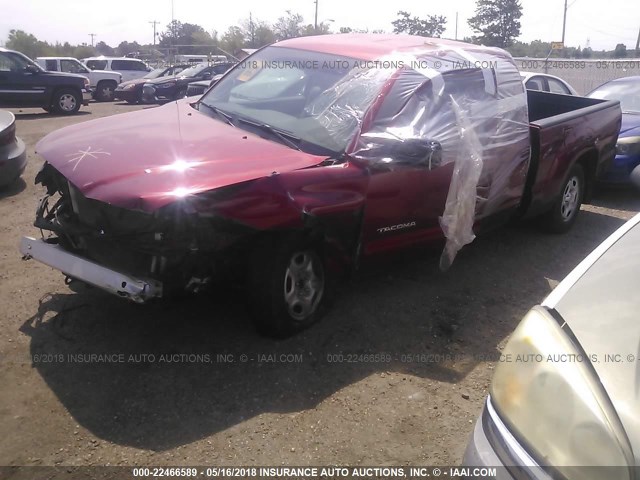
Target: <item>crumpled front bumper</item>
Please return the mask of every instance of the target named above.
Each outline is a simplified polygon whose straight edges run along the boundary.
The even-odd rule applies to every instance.
[[[82,257],[71,253],[56,244],[47,243],[43,240],[24,236],[20,241],[20,251],[26,260],[32,258],[60,271],[70,277],[102,289],[108,292],[133,301],[137,303],[144,303],[152,299],[162,297],[163,291],[162,283],[149,279],[137,278],[130,275],[113,270]]]

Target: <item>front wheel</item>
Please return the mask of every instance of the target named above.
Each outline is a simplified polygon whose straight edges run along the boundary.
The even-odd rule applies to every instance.
[[[65,115],[75,114],[79,111],[81,104],[81,97],[79,93],[69,89],[63,89],[54,93],[53,98],[53,110],[57,113]]]
[[[560,197],[554,202],[553,206],[541,219],[546,230],[552,233],[564,233],[568,231],[575,222],[579,213],[585,189],[583,168],[577,164],[572,167],[563,184]]]
[[[252,317],[257,329],[263,334],[275,337],[286,337],[309,327],[323,315],[327,303],[328,293],[328,278],[325,263],[319,250],[313,243],[295,238],[281,240],[269,239],[261,247],[254,250],[249,271],[249,292]]]
[[[114,82],[105,81],[99,82],[97,86],[95,95],[95,99],[100,102],[109,102],[114,100],[116,84]]]

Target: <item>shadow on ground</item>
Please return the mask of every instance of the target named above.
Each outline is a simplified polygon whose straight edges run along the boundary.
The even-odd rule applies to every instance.
[[[547,236],[529,225],[502,229],[478,239],[460,253],[451,270],[443,274],[437,268],[437,256],[413,254],[386,258],[384,266],[377,264],[362,270],[356,279],[344,286],[330,314],[318,325],[291,339],[275,341],[257,336],[244,309],[245,299],[241,292],[220,291],[176,302],[137,306],[92,289],[78,293],[48,295],[40,300],[37,312],[22,325],[22,332],[31,337],[30,349],[37,370],[76,421],[97,436],[118,444],[162,451],[201,439],[265,412],[295,412],[311,408],[339,390],[379,371],[397,371],[451,383],[464,378],[483,358],[497,355],[497,345],[509,335],[527,310],[548,295],[550,281],[562,279],[589,252],[624,222],[620,219],[583,211],[571,233],[563,236]],[[391,361],[336,363],[337,355],[383,354]],[[299,355],[300,362],[259,362],[262,354],[280,360],[282,355]],[[91,354],[122,354],[123,362],[88,360]],[[442,361],[408,362],[406,354],[427,354]],[[234,362],[217,361],[218,355],[233,355]],[[465,359],[446,359],[455,354],[465,354]],[[168,356],[172,361],[161,362],[161,355]]]

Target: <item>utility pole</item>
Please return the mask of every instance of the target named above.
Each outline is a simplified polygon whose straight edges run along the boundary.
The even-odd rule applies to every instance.
[[[456,10],[456,15],[455,32],[455,40],[458,40],[458,13]]]
[[[563,45],[563,49],[562,51],[564,57],[565,48],[564,44],[565,40],[566,22],[568,5],[567,4],[567,0],[565,0],[564,3],[563,27],[562,32],[562,38],[561,40]]]
[[[638,36],[635,48],[636,52],[636,56],[639,57],[640,57],[640,30],[639,28]]]
[[[91,36],[91,46],[94,47],[94,37],[98,35],[97,34],[91,33],[87,35]]]
[[[315,9],[314,28],[314,33],[318,34],[316,33],[318,33],[317,27],[318,29],[318,1],[320,0],[315,0]]]
[[[149,21],[148,23],[152,24],[153,26],[153,45],[155,49],[156,43],[156,25],[157,25],[161,22],[153,20],[155,21]]]

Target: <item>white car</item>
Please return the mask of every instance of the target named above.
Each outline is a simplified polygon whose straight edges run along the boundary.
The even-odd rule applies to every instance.
[[[568,95],[579,95],[575,89],[565,81],[553,75],[532,72],[520,71],[523,82],[528,90],[535,90]]]
[[[48,71],[64,72],[68,73],[81,74],[89,79],[93,98],[98,101],[112,101],[114,98],[114,92],[118,84],[122,83],[122,75],[117,72],[98,70],[91,70],[77,59],[70,57],[37,57],[35,61],[43,68]]]
[[[141,78],[151,71],[151,68],[141,60],[133,58],[119,57],[109,57],[102,56],[98,57],[92,57],[81,60],[90,70],[106,70],[120,73],[122,77],[122,82]]]

